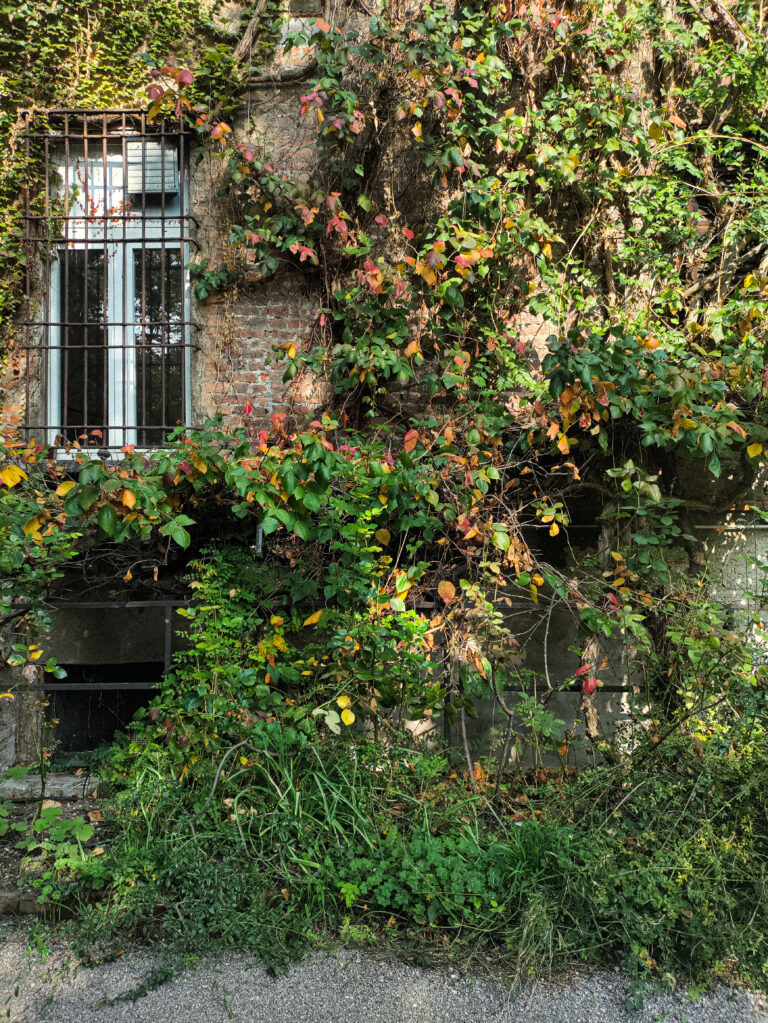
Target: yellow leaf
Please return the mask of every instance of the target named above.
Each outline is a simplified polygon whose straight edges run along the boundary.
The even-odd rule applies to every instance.
[[[19,466],[13,465],[9,465],[0,472],[0,478],[7,487],[11,488],[19,483],[21,479],[28,480],[27,474]]]
[[[622,562],[625,560],[623,555],[618,552],[611,551],[610,554],[612,559],[617,562]]]
[[[553,537],[558,535],[560,530],[557,523],[553,522],[551,526],[549,531],[549,535]]]
[[[336,700],[337,705],[342,709],[348,709],[351,705],[351,701],[350,697],[346,695],[343,695]]]
[[[322,616],[323,612],[322,609],[315,612],[306,619],[303,624],[305,627],[317,624]]]
[[[531,576],[533,582],[538,586],[543,586],[545,581],[543,577],[538,573],[536,573]]]
[[[67,495],[70,490],[76,486],[76,482],[71,480],[64,482],[58,486],[55,492],[56,496],[63,497]]]
[[[663,130],[661,126],[656,123],[652,123],[648,129],[648,133],[651,138],[658,141],[663,137]]]
[[[207,473],[208,467],[201,457],[197,453],[192,458],[192,462],[194,466],[199,472],[203,474]]]
[[[13,693],[9,692],[3,692],[5,693],[0,693],[0,699],[16,700],[15,699],[15,697]]]
[[[34,661],[38,660],[44,652],[40,649],[33,650],[31,647],[29,653],[29,660]]]
[[[355,716],[353,712],[347,709],[342,711],[341,718],[345,725],[350,726],[355,720]]]
[[[23,529],[25,535],[35,534],[43,521],[43,516],[34,516],[25,522]]]
[[[531,597],[534,603],[538,604],[538,589],[536,585],[532,583],[530,587],[530,591]]]
[[[625,578],[624,577],[620,577],[616,579],[615,579],[613,583],[614,586],[618,587],[623,586],[625,582]]]
[[[125,489],[122,495],[122,503],[130,509],[133,508],[136,502],[136,497],[131,490]]]
[[[762,444],[754,443],[747,447],[747,453],[750,458],[757,457],[763,450]]]
[[[419,262],[416,266],[417,273],[421,276],[429,286],[434,285],[437,279],[436,275],[430,266]]]
[[[239,759],[240,759],[240,763],[245,766],[248,762],[248,758],[245,756],[241,755]]]
[[[387,528],[382,528],[375,531],[375,538],[383,545],[388,545],[392,536]]]

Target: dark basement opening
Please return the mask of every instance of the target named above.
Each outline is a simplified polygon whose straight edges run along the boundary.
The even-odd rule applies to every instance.
[[[91,751],[113,740],[117,732],[130,732],[131,723],[137,710],[148,705],[164,673],[164,664],[160,662],[137,662],[124,664],[103,664],[97,665],[63,664],[67,677],[48,689],[50,699],[47,715],[49,720],[58,719],[58,724],[52,733],[55,746],[54,758],[58,759],[64,754],[78,753]]]

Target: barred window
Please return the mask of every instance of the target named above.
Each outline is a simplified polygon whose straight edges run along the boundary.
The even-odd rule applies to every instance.
[[[30,190],[26,213],[27,289],[24,329],[26,360],[26,434],[54,447],[73,443],[101,448],[162,446],[173,428],[190,420],[190,368],[187,204],[185,173],[185,138],[181,122],[164,120],[149,124],[145,115],[129,111],[62,111],[26,115],[27,154],[40,159],[43,193]]]

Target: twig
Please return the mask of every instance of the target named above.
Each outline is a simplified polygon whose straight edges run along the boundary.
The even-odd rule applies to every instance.
[[[297,67],[291,67],[275,73],[264,73],[246,80],[247,87],[254,87],[265,86],[275,84],[282,84],[300,81],[312,74],[317,69],[318,64],[317,60],[313,58],[311,62]]]
[[[210,792],[203,806],[190,820],[191,825],[202,815],[207,808],[213,797],[218,784],[219,779],[227,759],[235,750],[244,746],[257,753],[261,752],[247,740],[243,740],[229,748],[224,754],[220,760]]]
[[[460,721],[463,747],[469,774],[473,794],[477,795],[477,787],[474,772],[474,767],[469,749],[466,728],[466,716],[464,706],[460,710]]]
[[[258,0],[252,16],[240,40],[234,50],[232,56],[234,62],[239,63],[250,53],[253,42],[261,26],[261,19],[268,4],[269,0]]]

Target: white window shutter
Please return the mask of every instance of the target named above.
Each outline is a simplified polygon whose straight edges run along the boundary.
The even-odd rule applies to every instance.
[[[134,195],[158,195],[162,194],[171,195],[178,193],[179,185],[177,154],[173,146],[158,141],[126,141],[127,193]]]

